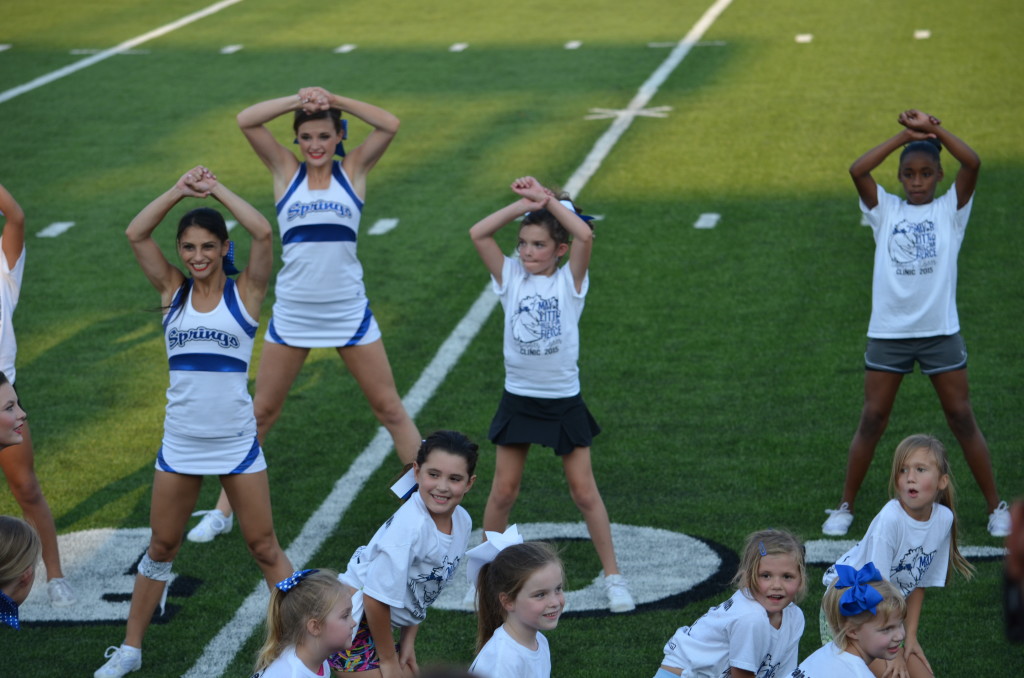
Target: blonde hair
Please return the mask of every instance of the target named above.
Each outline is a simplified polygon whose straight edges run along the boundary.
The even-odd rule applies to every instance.
[[[258,673],[271,664],[288,646],[297,646],[304,637],[308,620],[323,621],[341,597],[349,595],[347,587],[338,580],[336,571],[321,568],[304,577],[287,592],[283,592],[275,586],[271,591],[266,620],[266,638],[257,656],[254,672]]]
[[[801,601],[806,593],[806,573],[803,544],[796,536],[786,531],[774,529],[767,529],[753,533],[747,537],[743,550],[743,554],[737,572],[731,583],[739,590],[744,590],[746,596],[752,598],[753,592],[757,590],[757,574],[762,556],[790,554],[797,563],[800,579],[800,585],[795,598],[796,602]]]
[[[532,574],[548,564],[555,563],[564,571],[561,560],[553,546],[543,542],[525,542],[507,547],[501,550],[492,562],[484,564],[479,571],[477,584],[478,630],[476,651],[479,652],[491,637],[496,629],[504,623],[507,613],[501,601],[501,594],[514,599]]]
[[[897,617],[901,620],[905,618],[907,609],[906,602],[898,587],[887,580],[868,582],[884,599],[877,604],[875,615],[869,609],[852,616],[843,616],[840,611],[840,598],[850,587],[829,586],[823,596],[821,606],[827,622],[833,634],[833,641],[840,649],[845,651],[849,645],[848,633],[858,629],[866,623],[876,619],[888,620]]]
[[[910,456],[918,450],[928,450],[933,456],[940,475],[947,475],[948,481],[945,489],[938,491],[935,502],[947,507],[953,515],[950,536],[950,555],[946,583],[950,583],[954,569],[966,579],[972,579],[975,568],[961,553],[958,546],[958,521],[955,508],[956,494],[947,451],[942,442],[936,437],[926,434],[914,434],[901,441],[895,450],[889,484],[889,498],[898,498],[897,483],[901,470]]]
[[[22,519],[9,516],[0,516],[0,589],[4,588],[16,581],[39,562],[42,550],[40,539],[35,529]]]

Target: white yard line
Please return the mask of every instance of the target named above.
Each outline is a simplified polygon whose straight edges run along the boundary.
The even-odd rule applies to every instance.
[[[362,451],[285,551],[296,568],[304,567],[338,525],[367,480],[378,469],[390,452],[392,444],[386,429],[380,428],[371,443]],[[406,410],[414,419],[461,357],[499,301],[488,285],[445,341],[403,400]],[[240,648],[264,618],[268,593],[265,585],[261,580],[231,619],[207,645],[202,654],[183,678],[202,678],[222,675]],[[662,64],[641,87],[628,110],[640,110],[653,98],[660,86],[717,18],[730,5],[732,0],[716,0]],[[609,130],[599,138],[590,154],[565,184],[565,190],[576,197],[635,117],[624,115],[616,119]]]
[[[101,51],[84,59],[42,76],[31,81],[0,93],[0,104],[13,98],[100,62],[118,54],[125,52],[139,45],[173,31],[242,1],[243,0],[223,0],[210,6],[170,23],[124,42],[112,48]]]

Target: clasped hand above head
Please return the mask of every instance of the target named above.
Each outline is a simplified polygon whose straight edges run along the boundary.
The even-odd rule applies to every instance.
[[[320,87],[307,87],[299,90],[298,93],[303,111],[308,114],[330,109],[332,96],[330,92]]]
[[[199,165],[185,173],[177,182],[176,187],[183,195],[190,197],[204,198],[209,196],[218,184],[216,176],[205,166]]]

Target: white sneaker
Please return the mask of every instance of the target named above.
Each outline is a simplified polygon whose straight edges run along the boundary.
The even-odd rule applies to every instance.
[[[216,536],[227,533],[232,529],[233,515],[224,516],[222,512],[217,509],[213,509],[208,511],[198,511],[192,514],[193,516],[202,515],[203,517],[199,523],[187,533],[187,539],[192,542],[203,543],[212,541]]]
[[[109,659],[104,665],[94,672],[94,678],[120,678],[131,672],[141,668],[141,649],[135,648],[123,644],[119,647],[111,646],[106,651],[104,656]]]
[[[627,612],[634,610],[636,605],[624,577],[620,574],[607,575],[604,579],[604,584],[609,603],[609,610],[616,613]]]
[[[825,535],[832,536],[845,536],[853,520],[853,515],[849,510],[849,504],[845,501],[836,509],[826,509],[826,513],[830,515],[822,525],[822,531]]]
[[[48,597],[50,602],[53,607],[67,607],[76,603],[77,599],[73,590],[64,578],[55,578],[46,583]]]
[[[988,527],[988,531],[992,537],[1005,537],[1010,535],[1011,529],[1011,518],[1007,503],[1005,501],[1001,501],[989,516]]]

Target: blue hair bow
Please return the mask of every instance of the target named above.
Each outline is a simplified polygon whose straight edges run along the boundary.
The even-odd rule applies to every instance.
[[[318,569],[306,569],[297,571],[285,579],[277,583],[275,587],[282,592],[288,592],[300,583],[304,579],[311,574],[318,572]]]
[[[851,617],[866,611],[876,614],[877,605],[883,601],[883,597],[879,592],[869,585],[870,582],[883,581],[883,577],[873,562],[868,562],[859,570],[847,565],[838,564],[835,566],[838,577],[834,585],[836,589],[850,587],[841,596],[839,606],[841,616]]]

